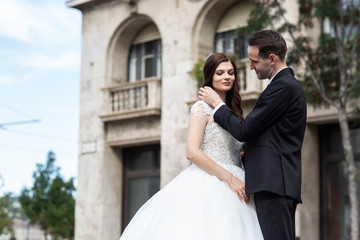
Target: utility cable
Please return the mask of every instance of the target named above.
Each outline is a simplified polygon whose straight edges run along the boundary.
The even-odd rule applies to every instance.
[[[8,122],[4,123],[0,123],[0,129],[7,129],[3,126],[11,125],[26,124],[39,122],[42,120],[36,119],[28,114],[15,109],[5,104],[0,102],[0,105],[14,112],[23,116],[24,117],[32,119],[30,120],[20,121]]]
[[[13,108],[5,104],[0,102],[0,105],[8,109],[9,110],[10,110],[19,114],[27,118],[34,119],[35,119],[34,117],[28,114]]]
[[[0,128],[0,130],[3,130],[9,132],[21,134],[32,136],[43,138],[53,139],[55,140],[69,142],[77,143],[78,142],[72,139],[67,139],[54,136],[45,135],[34,133],[21,131],[5,129],[6,128]]]
[[[0,144],[0,148],[13,149],[19,151],[36,152],[45,152],[41,149],[30,148],[24,147],[14,146],[4,145]],[[77,155],[76,153],[62,152],[58,152],[51,150],[48,151],[52,151],[57,155],[61,155],[73,157],[76,157]]]
[[[6,125],[14,125],[23,124],[34,123],[39,122],[42,120],[34,119],[32,120],[24,121],[10,122],[4,123],[0,123],[0,130],[1,128],[3,129],[7,129],[3,127]]]

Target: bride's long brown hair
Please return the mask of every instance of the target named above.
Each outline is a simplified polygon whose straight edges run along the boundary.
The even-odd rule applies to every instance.
[[[235,114],[239,118],[243,119],[242,100],[239,91],[240,91],[240,87],[238,79],[238,74],[236,65],[232,59],[226,54],[222,53],[212,53],[207,59],[205,63],[203,71],[204,75],[204,82],[203,86],[208,86],[213,88],[213,78],[216,69],[220,63],[225,62],[230,62],[234,69],[235,80],[232,87],[226,94],[226,105],[230,107],[230,108]]]

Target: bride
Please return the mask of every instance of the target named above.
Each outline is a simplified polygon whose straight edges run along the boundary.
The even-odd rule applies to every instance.
[[[245,194],[244,172],[241,166],[240,152],[242,151],[242,144],[235,139],[227,132],[214,122],[212,115],[213,109],[203,101],[198,101],[191,107],[188,132],[187,149],[187,158],[193,163],[151,198],[139,209],[122,234],[119,240],[239,240],[243,239],[250,240],[262,240],[263,238],[257,217],[253,199]],[[212,87],[221,97],[238,117],[243,117],[236,65],[230,57],[222,53],[214,53],[207,58],[204,68],[204,86]]]

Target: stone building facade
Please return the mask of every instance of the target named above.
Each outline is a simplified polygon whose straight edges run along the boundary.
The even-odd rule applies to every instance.
[[[259,81],[256,76],[250,69],[246,54],[246,44],[244,40],[235,37],[234,30],[245,25],[249,14],[253,7],[251,0],[72,0],[67,2],[67,6],[79,9],[83,13],[82,42],[82,60],[80,118],[80,145],[75,234],[75,240],[109,240],[118,239],[123,229],[140,205],[190,164],[185,155],[189,108],[197,98],[197,85],[192,73],[193,65],[200,57],[204,58],[214,51],[242,51],[243,57],[239,64],[240,83],[245,112],[249,112],[262,91],[267,86],[267,81]],[[344,191],[342,186],[343,180],[341,165],[328,164],[338,153],[338,132],[336,127],[337,115],[334,109],[308,109],[308,120],[303,149],[303,204],[299,205],[296,216],[297,233],[298,239],[310,240],[325,239],[335,231],[340,237],[348,226],[343,222],[348,206],[345,199],[342,204],[332,191]],[[288,17],[295,22],[297,17],[296,0],[287,0]],[[359,139],[360,133],[359,129],[353,129],[354,139]],[[330,203],[337,204],[333,214]],[[358,146],[355,151],[360,152]]]

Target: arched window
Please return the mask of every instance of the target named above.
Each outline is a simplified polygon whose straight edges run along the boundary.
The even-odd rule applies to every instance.
[[[215,41],[214,48],[215,52],[234,53],[238,54],[241,58],[246,58],[247,54],[247,42],[244,36],[238,36],[236,31],[238,28],[245,27],[247,23],[247,19],[250,13],[253,8],[253,4],[249,3],[238,3],[229,8],[222,18],[216,30]]]
[[[152,77],[161,77],[161,45],[160,34],[155,25],[153,24],[149,24],[140,31],[135,38],[131,47],[128,62],[128,75],[127,82],[133,82],[147,78]]]
[[[108,87],[109,93],[108,97],[110,105],[107,109],[111,112],[102,116],[103,121],[109,121],[154,115],[160,115],[161,103],[161,40],[159,31],[155,25],[149,17],[141,15],[142,16],[133,16],[120,25],[111,42],[109,48],[109,62],[108,66],[109,80],[110,87]]]

